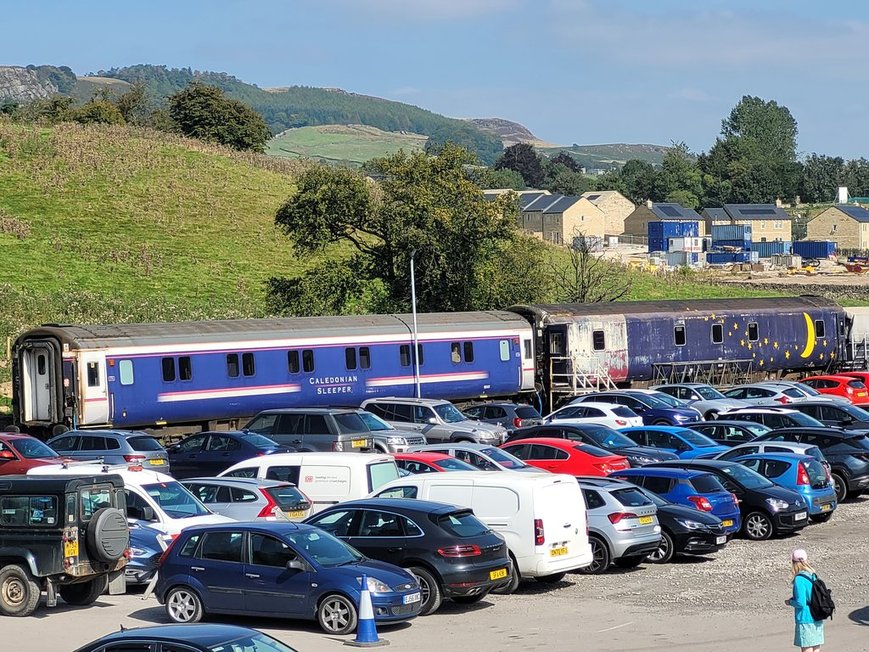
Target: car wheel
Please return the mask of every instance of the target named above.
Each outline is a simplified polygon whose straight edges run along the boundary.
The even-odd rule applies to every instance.
[[[515,558],[511,552],[510,556],[513,567],[508,583],[499,586],[491,591],[493,594],[506,595],[514,593],[518,588],[521,582],[521,575]]]
[[[828,512],[824,513],[815,515],[811,515],[810,518],[813,522],[818,523],[823,523],[829,521],[833,514],[833,512]]]
[[[420,610],[419,615],[427,615],[437,610],[441,605],[443,598],[443,594],[438,580],[431,572],[424,568],[420,567],[410,567],[408,570],[416,577],[420,584],[422,603]]]
[[[613,560],[614,565],[621,568],[634,568],[638,566],[646,560],[646,556],[624,556]]]
[[[843,476],[839,473],[833,473],[831,476],[838,503],[842,503],[848,496],[848,486]]]
[[[41,594],[40,588],[26,569],[18,565],[10,565],[0,569],[0,613],[9,616],[29,616],[36,610]]]
[[[455,602],[461,604],[473,604],[478,602],[484,598],[488,595],[488,591],[473,595],[459,596],[453,596],[451,599]]]
[[[671,426],[670,422],[664,419],[659,419],[654,421],[652,425],[663,426]]]
[[[108,576],[104,575],[90,581],[86,582],[68,585],[63,585],[58,588],[58,592],[60,596],[67,604],[80,606],[89,605],[96,601],[105,591],[108,587]]]
[[[768,515],[762,512],[751,512],[745,519],[743,526],[743,533],[748,539],[756,541],[769,539],[772,535],[774,530],[772,522]]]
[[[566,572],[562,572],[549,575],[535,577],[536,581],[546,584],[554,584],[561,581],[566,575]]]
[[[332,594],[327,596],[321,601],[317,611],[317,618],[321,627],[327,634],[343,635],[351,633],[356,629],[358,618],[356,607],[347,597],[339,594]]]
[[[599,574],[605,572],[609,566],[611,561],[610,554],[606,545],[603,540],[596,536],[589,536],[589,541],[592,551],[592,562],[587,566],[579,569],[580,572],[586,574]]]
[[[667,563],[672,560],[675,553],[673,540],[670,534],[663,530],[662,531],[662,537],[658,549],[647,556],[648,561],[655,563]]]
[[[167,614],[172,621],[178,623],[194,623],[198,622],[202,619],[204,612],[202,603],[197,593],[188,587],[184,586],[171,588],[166,597],[165,607]]]
[[[715,420],[718,416],[718,412],[714,410],[710,410],[704,415],[704,419],[707,420]]]

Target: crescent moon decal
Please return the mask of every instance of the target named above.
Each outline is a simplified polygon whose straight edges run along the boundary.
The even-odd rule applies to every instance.
[[[813,320],[805,311],[803,314],[805,320],[807,331],[807,341],[804,349],[799,356],[802,358],[809,358],[814,350],[816,334]]]

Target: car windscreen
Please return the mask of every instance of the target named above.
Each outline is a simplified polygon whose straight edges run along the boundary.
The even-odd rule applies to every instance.
[[[58,453],[41,441],[34,438],[19,438],[10,440],[10,445],[23,457],[29,459],[57,457]]]
[[[824,424],[812,417],[801,412],[795,412],[787,415],[798,425],[805,427],[810,427],[825,428]]]
[[[462,537],[470,537],[479,536],[488,533],[489,529],[469,511],[463,511],[439,516],[436,521],[437,525],[447,532],[455,536]]]
[[[738,463],[732,463],[721,469],[726,475],[732,478],[739,484],[748,489],[762,489],[774,486],[773,482],[756,472]]]
[[[631,394],[629,395],[647,406],[656,409],[669,408],[671,406],[658,398],[657,395],[643,394]]]
[[[869,438],[862,434],[851,436],[845,438],[845,443],[853,448],[857,448],[863,450],[869,450]]]
[[[468,463],[452,457],[443,458],[433,463],[439,468],[448,471],[478,471],[479,469]]]
[[[515,408],[515,413],[518,418],[527,419],[537,418],[541,418],[540,413],[534,408],[530,406],[519,406]]]
[[[296,650],[261,632],[255,632],[229,641],[211,645],[208,649],[211,652],[296,652]],[[164,646],[165,649],[174,648],[174,646]]]
[[[253,433],[246,433],[243,438],[245,442],[259,449],[267,449],[279,447],[280,445],[273,440],[265,436]]]
[[[357,414],[371,432],[375,432],[380,431],[391,430],[392,428],[389,424],[375,415],[369,412],[361,412]]]
[[[683,407],[684,403],[678,399],[663,392],[658,393],[653,395],[648,395],[671,407]]]
[[[195,517],[210,514],[209,510],[182,485],[175,481],[143,485],[142,489],[153,499],[168,516],[175,519]]]
[[[869,422],[869,411],[853,405],[848,405],[842,404],[837,406],[837,407],[847,413],[854,421],[863,422]]]
[[[597,427],[593,427],[583,426],[582,431],[599,446],[606,449],[610,449],[630,447],[637,447],[636,442],[618,431],[603,426]]]
[[[643,488],[638,487],[637,489],[650,501],[658,507],[665,506],[671,504],[671,503],[660,496],[647,490]]]
[[[691,388],[696,392],[705,400],[714,400],[726,398],[723,394],[714,388],[710,386],[698,386]]]
[[[149,436],[137,436],[133,437],[128,437],[126,440],[133,450],[140,452],[155,451],[164,451],[163,447],[157,439]]]
[[[588,445],[580,445],[575,448],[585,454],[595,457],[611,457],[612,453],[596,446]]]
[[[523,461],[508,453],[500,449],[492,447],[486,447],[478,451],[482,454],[489,457],[501,466],[510,469],[516,469],[528,466]]]
[[[305,495],[294,486],[287,485],[285,486],[267,487],[263,489],[278,505],[281,510],[286,511],[305,509],[310,505],[309,501]]]
[[[436,405],[433,408],[439,417],[446,423],[455,423],[463,421],[467,419],[455,406],[450,403],[446,403],[442,404]]]
[[[344,413],[340,414],[335,414],[334,417],[338,427],[339,432],[345,434],[350,434],[363,433],[369,430],[368,428],[358,414],[354,413]]]
[[[369,491],[374,491],[385,484],[399,477],[398,468],[394,461],[381,462],[374,463],[367,466],[367,470],[369,486]]]
[[[365,557],[348,545],[324,531],[318,530],[288,534],[287,537],[291,542],[296,550],[305,553],[322,566],[331,567],[346,565],[362,561]]]
[[[741,422],[741,425],[752,433],[756,435],[760,435],[770,431],[769,427],[763,424],[749,421]]]
[[[718,446],[717,443],[705,435],[690,429],[679,429],[675,434],[697,448],[702,448]]]
[[[638,489],[632,488],[626,488],[622,489],[618,489],[610,492],[613,497],[622,505],[628,507],[634,507],[647,506],[653,503],[652,501]]]
[[[692,477],[689,482],[699,494],[704,494],[722,492],[726,492],[726,490],[720,481],[713,474],[703,474]]]

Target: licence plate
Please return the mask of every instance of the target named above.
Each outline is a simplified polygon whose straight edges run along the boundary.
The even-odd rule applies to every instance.
[[[365,447],[366,445],[366,440],[362,439],[360,440],[352,440],[351,444],[353,449],[354,448],[358,448]]]
[[[165,460],[161,459],[151,459],[150,462],[151,465],[165,465]]]
[[[722,526],[726,527],[730,527],[733,526],[733,522],[734,523],[732,519],[722,520]]]
[[[804,512],[800,512],[796,514],[795,515],[793,520],[798,521],[806,519],[808,513]]]
[[[558,548],[554,548],[550,550],[550,556],[554,557],[568,555],[568,547],[558,547]]]
[[[490,580],[494,580],[503,578],[507,577],[507,568],[503,569],[500,569],[492,571],[489,574]]]
[[[307,511],[303,510],[298,510],[296,511],[290,511],[286,512],[286,516],[289,518],[301,518],[305,517]]]
[[[64,557],[77,557],[79,554],[79,546],[78,541],[69,541],[64,543]]]
[[[421,593],[417,592],[403,596],[403,604],[411,604],[415,603],[420,602],[421,598]]]
[[[725,536],[719,536],[717,537],[716,538],[716,545],[721,545],[726,543],[727,537]]]
[[[830,511],[831,509],[831,505],[829,504],[825,504],[821,505],[821,511],[823,512]]]
[[[640,525],[645,525],[652,524],[654,520],[652,516],[641,516],[643,517],[639,517],[639,521]]]

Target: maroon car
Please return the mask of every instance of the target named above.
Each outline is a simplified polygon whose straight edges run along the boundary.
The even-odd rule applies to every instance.
[[[40,466],[52,464],[58,464],[69,460],[63,457],[40,440],[24,434],[8,433],[0,433],[0,475],[25,474],[29,469]]]

